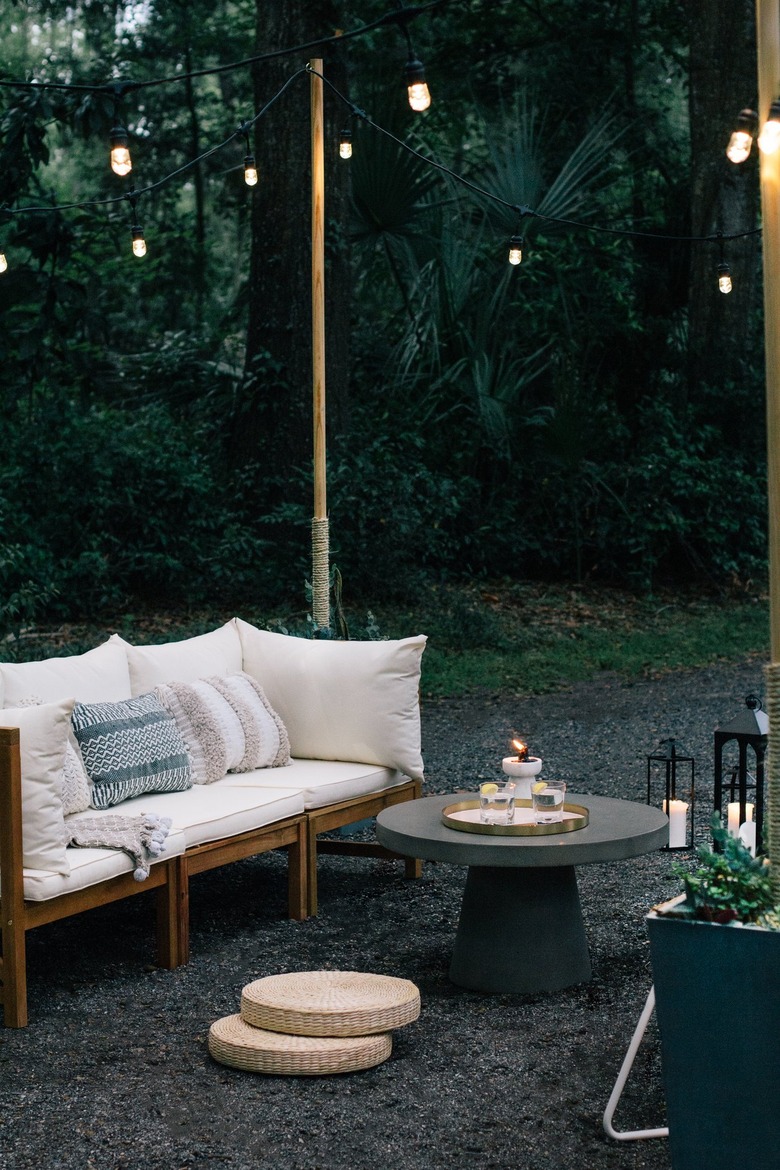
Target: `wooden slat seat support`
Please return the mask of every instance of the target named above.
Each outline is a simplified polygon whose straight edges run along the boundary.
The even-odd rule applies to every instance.
[[[375,842],[363,842],[346,839],[318,841],[318,835],[375,816],[383,809],[408,800],[421,798],[423,784],[409,779],[408,783],[336,804],[308,811],[308,915],[317,915],[318,905],[317,876],[317,853],[325,853],[358,856],[369,856],[403,860],[406,877],[410,879],[419,878],[422,872],[422,861],[414,858],[401,857]]]

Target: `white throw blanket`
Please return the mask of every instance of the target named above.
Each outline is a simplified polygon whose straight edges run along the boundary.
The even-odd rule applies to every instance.
[[[67,819],[65,825],[66,845],[89,848],[107,848],[121,850],[129,854],[135,863],[134,879],[143,882],[149,875],[150,858],[158,857],[164,850],[164,843],[172,826],[171,818],[154,815],[122,816],[115,813],[101,816],[89,816],[79,815]]]

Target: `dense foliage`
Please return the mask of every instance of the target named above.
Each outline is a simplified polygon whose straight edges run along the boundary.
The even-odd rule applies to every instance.
[[[559,0],[540,6],[455,0],[413,23],[415,46],[426,61],[435,104],[413,122],[398,83],[405,48],[392,28],[349,42],[345,74],[352,99],[379,123],[488,191],[540,214],[522,217],[450,180],[366,125],[355,124],[349,207],[328,229],[330,256],[351,254],[351,345],[332,366],[329,492],[333,550],[352,598],[410,594],[423,576],[440,580],[474,574],[620,581],[643,590],[682,577],[725,588],[763,574],[765,477],[759,313],[744,294],[737,371],[708,381],[692,374],[688,275],[691,245],[569,228],[557,219],[685,237],[691,217],[687,108],[688,32],[667,0],[617,6]],[[8,216],[0,237],[10,268],[0,278],[2,393],[0,624],[13,625],[50,613],[93,612],[138,596],[188,603],[300,591],[307,570],[311,450],[274,442],[273,405],[289,389],[288,371],[270,351],[243,357],[248,326],[266,311],[246,291],[252,197],[241,181],[242,146],[233,144],[143,200],[149,254],[139,263],[129,253],[130,208],[108,204],[60,212],[54,206],[126,191],[106,167],[107,139],[116,111],[110,96],[51,90],[0,90],[0,205],[42,211]],[[133,5],[23,0],[1,16],[6,79],[64,80],[161,77],[240,60],[254,51],[256,12],[251,0]],[[228,136],[254,109],[250,73],[240,70],[128,94],[123,107],[144,183],[169,173]],[[341,22],[348,29],[385,11],[378,0],[344,6]],[[714,284],[708,331],[728,345],[726,310]],[[518,231],[525,237],[524,264],[506,265],[506,240]],[[289,174],[290,201],[308,202],[307,184]],[[256,452],[245,449],[250,384]],[[281,268],[278,287],[300,277]],[[309,387],[291,387],[306,402]]]

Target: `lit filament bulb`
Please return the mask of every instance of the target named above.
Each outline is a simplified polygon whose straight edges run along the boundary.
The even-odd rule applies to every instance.
[[[759,149],[766,154],[776,153],[780,146],[780,99],[775,99],[771,104],[767,120],[765,122],[758,140]]]
[[[342,159],[348,159],[352,157],[352,133],[348,130],[341,131],[339,146],[339,154]]]
[[[0,273],[3,273],[7,270],[8,266],[7,260],[5,254],[0,252]]]
[[[509,243],[509,247],[508,260],[511,265],[516,266],[522,263],[523,238],[520,236],[511,236]]]
[[[732,163],[739,164],[745,161],[750,153],[757,122],[757,117],[754,111],[746,108],[742,110],[738,116],[736,125],[728,144],[726,152],[727,156]]]
[[[139,224],[134,224],[131,229],[132,239],[132,248],[133,254],[137,257],[142,257],[146,255],[147,249],[143,231]]]
[[[253,155],[247,154],[244,160],[244,180],[246,185],[252,187],[258,184],[258,173],[255,159]]]
[[[405,77],[407,86],[409,105],[414,112],[421,112],[427,110],[431,104],[431,95],[425,79],[424,68],[421,62],[415,58],[408,62],[405,69]]]
[[[127,132],[120,124],[112,128],[110,142],[111,142],[110,159],[111,168],[120,178],[125,176],[132,170],[132,163],[129,150]]]
[[[732,290],[732,280],[729,265],[722,261],[718,266],[718,283],[719,291],[724,294],[729,294]]]

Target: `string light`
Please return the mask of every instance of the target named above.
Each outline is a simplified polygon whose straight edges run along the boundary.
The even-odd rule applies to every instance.
[[[8,267],[8,263],[6,257],[4,253],[0,252],[0,274],[6,272]]]
[[[258,181],[258,173],[254,156],[251,154],[247,154],[244,159],[244,180],[246,185],[250,187],[257,185]]]
[[[121,125],[117,125],[111,130],[110,147],[110,165],[115,174],[121,177],[125,176],[133,169],[128,144],[128,133]]]
[[[771,103],[767,119],[758,138],[758,147],[765,154],[775,153],[780,147],[780,98],[776,98]]]
[[[718,289],[723,294],[730,294],[733,288],[730,268],[727,262],[721,260],[717,267]]]
[[[144,233],[141,225],[137,223],[131,226],[132,240],[132,250],[134,255],[140,258],[145,256],[147,252],[147,246],[145,240]]]
[[[256,161],[251,149],[248,131],[252,123],[245,123],[239,126],[238,133],[243,135],[245,142],[245,146],[246,152],[243,165],[244,169],[244,181],[247,186],[254,187],[258,182],[258,174]]]
[[[147,252],[147,247],[143,230],[138,220],[137,207],[137,195],[134,190],[128,193],[126,197],[131,207],[134,221],[131,226],[132,250],[134,256],[141,258],[145,256]]]
[[[523,256],[523,246],[524,244],[523,237],[518,235],[514,235],[510,238],[509,245],[508,261],[510,265],[516,266],[521,264]]]
[[[350,129],[346,128],[341,131],[339,138],[339,156],[343,159],[348,159],[352,157],[353,150],[352,141],[352,133]]]
[[[726,155],[732,163],[739,164],[745,161],[749,156],[757,127],[757,114],[751,108],[744,108],[738,115],[735,127],[731,135],[726,151]]]
[[[399,147],[428,167],[438,170],[465,189],[523,218],[529,216],[575,229],[624,237],[673,242],[703,243],[722,238],[721,234],[704,236],[684,236],[614,227],[545,214],[528,207],[521,207],[480,186],[448,167],[411,146],[374,121],[343,94],[322,74],[315,71],[309,65],[294,72],[265,105],[227,138],[140,191],[133,192],[134,198],[156,191],[180,175],[224,149],[238,134],[243,134],[249,147],[248,130],[257,123],[299,77],[306,73],[318,75],[354,117],[359,117],[375,131],[389,138]],[[128,195],[56,204],[56,210],[61,211],[113,205]],[[145,255],[146,247],[141,226],[135,215],[132,227],[134,255]],[[51,212],[52,204],[44,206],[29,206],[3,209],[10,219],[19,215]],[[760,234],[761,227],[731,234],[726,239],[733,240]],[[99,89],[105,92],[107,87],[62,86],[52,83],[52,87],[73,89],[80,88]],[[144,83],[122,83],[123,89],[138,88]],[[0,80],[0,87],[10,84],[25,88],[29,83],[7,83]],[[780,97],[774,105],[780,117]],[[117,112],[117,128],[126,133],[119,125]],[[522,242],[519,257],[522,262]]]
[[[418,58],[410,58],[405,67],[405,80],[407,87],[409,105],[414,112],[423,112],[431,106],[431,96],[425,77],[424,65]]]

